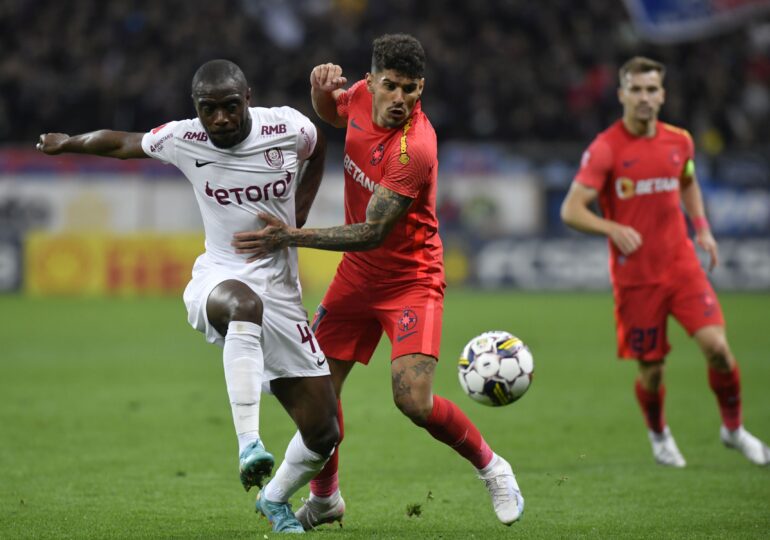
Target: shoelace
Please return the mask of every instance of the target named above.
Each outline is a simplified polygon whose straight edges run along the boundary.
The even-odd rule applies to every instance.
[[[492,495],[496,505],[499,503],[506,503],[511,501],[510,494],[505,476],[496,476],[488,479],[484,479],[485,484]]]
[[[301,501],[306,508],[307,518],[308,524],[310,525],[311,529],[315,529],[314,523],[315,523],[318,517],[315,513],[312,508],[312,504],[310,500],[303,497],[301,497]]]
[[[758,439],[749,435],[745,430],[740,433],[735,442],[736,446],[743,449],[751,447],[757,447],[762,454],[766,456],[768,455],[768,448]]]
[[[285,504],[271,504],[269,509],[271,513],[272,522],[277,522],[283,526],[278,530],[284,530],[284,526],[291,526],[293,525],[292,521],[297,521],[291,510],[291,505],[287,503]],[[286,523],[288,521],[291,523]]]
[[[323,504],[301,497],[301,501],[305,506],[310,527],[315,528],[314,524],[321,524],[321,522],[329,516],[323,516],[325,511],[330,511],[334,510],[339,501],[333,505],[331,505],[327,508],[319,508]]]

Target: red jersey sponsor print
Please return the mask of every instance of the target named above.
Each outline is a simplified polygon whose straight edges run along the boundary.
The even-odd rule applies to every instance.
[[[642,246],[626,258],[609,239],[610,255],[610,272],[613,283],[620,285],[636,285],[661,282],[671,271],[700,267],[693,244],[688,237],[684,214],[681,209],[680,182],[684,168],[695,152],[689,132],[658,121],[654,137],[637,137],[628,132],[620,119],[597,137],[584,153],[575,181],[599,192],[599,204],[604,217],[637,230],[642,235]]]
[[[365,81],[359,81],[337,98],[338,113],[347,119],[344,164],[345,192],[345,224],[365,222],[367,205],[377,184],[414,200],[406,215],[399,220],[381,246],[369,251],[345,253],[343,261],[362,274],[382,279],[408,280],[429,277],[440,287],[444,285],[443,248],[438,233],[438,223],[436,213],[436,196],[438,163],[435,131],[418,103],[409,119],[400,128],[382,128],[372,122],[372,96],[367,90]]]

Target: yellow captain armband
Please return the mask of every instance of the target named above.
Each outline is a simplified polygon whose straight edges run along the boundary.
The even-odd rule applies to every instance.
[[[690,184],[695,178],[695,165],[693,159],[688,159],[686,163],[682,172],[681,179],[682,186],[686,186]]]

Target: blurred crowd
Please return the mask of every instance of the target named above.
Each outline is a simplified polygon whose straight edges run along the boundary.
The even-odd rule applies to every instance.
[[[428,58],[424,104],[442,140],[567,141],[585,143],[620,114],[616,96],[618,66],[631,55],[646,54],[667,63],[667,101],[662,118],[691,129],[701,150],[713,156],[729,149],[757,148],[770,142],[770,23],[759,21],[708,40],[657,47],[640,39],[622,2],[578,0],[467,2],[463,0],[224,0],[202,3],[184,1],[0,0],[0,144],[32,142],[43,131],[81,132],[104,127],[142,132],[168,120],[194,116],[188,85],[197,66],[211,58],[228,58],[242,66],[254,90],[255,105],[291,105],[311,115],[308,76],[313,65],[329,61],[341,64],[350,82],[362,77],[369,68],[371,39],[385,32],[411,32],[423,42]]]

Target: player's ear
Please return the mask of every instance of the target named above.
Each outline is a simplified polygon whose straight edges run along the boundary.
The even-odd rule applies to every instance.
[[[423,94],[425,79],[423,78],[422,77],[418,83],[418,98],[421,98],[422,92]]]
[[[248,87],[245,94],[245,99],[247,106],[250,104],[251,96],[251,89],[252,88]]]
[[[367,71],[365,78],[367,89],[369,93],[374,94],[374,78],[372,74],[368,72]]]

